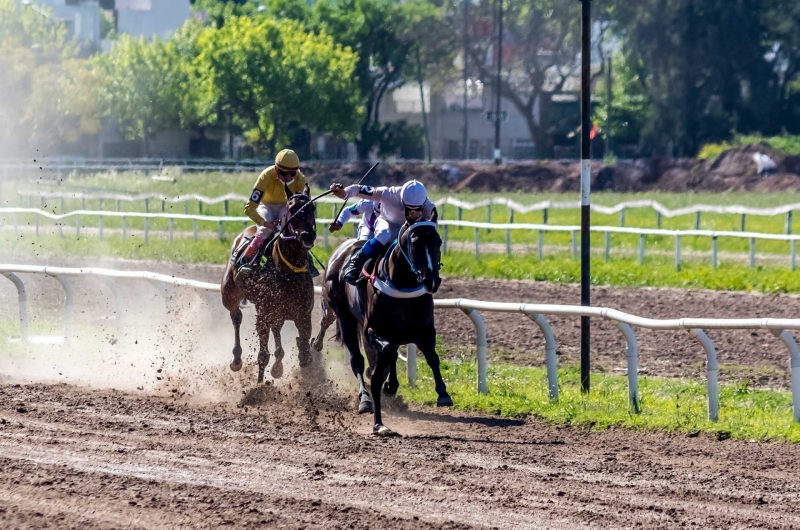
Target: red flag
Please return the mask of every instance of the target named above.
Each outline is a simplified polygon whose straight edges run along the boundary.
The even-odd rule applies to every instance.
[[[594,124],[591,130],[590,131],[590,139],[595,139],[599,130],[599,128],[597,124]]]

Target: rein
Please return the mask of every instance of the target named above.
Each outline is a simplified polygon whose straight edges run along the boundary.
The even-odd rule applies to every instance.
[[[411,252],[410,232],[415,228],[427,226],[436,227],[436,223],[426,221],[422,221],[409,226],[405,231],[401,231],[396,239],[387,251],[387,258],[384,259],[382,265],[382,272],[385,280],[381,280],[376,273],[372,278],[373,286],[379,291],[393,298],[415,298],[430,293],[427,288],[423,285],[413,288],[399,288],[395,286],[389,277],[387,266],[388,258],[396,247],[405,260],[407,261],[419,284],[422,284],[421,274],[413,264],[409,257]],[[403,247],[399,241],[404,233],[409,235],[407,242],[408,252],[404,251]]]
[[[301,267],[297,267],[288,261],[286,257],[283,254],[280,247],[280,240],[278,240],[275,245],[279,256],[283,264],[287,266],[293,273],[301,273],[308,272],[308,268],[307,264]]]

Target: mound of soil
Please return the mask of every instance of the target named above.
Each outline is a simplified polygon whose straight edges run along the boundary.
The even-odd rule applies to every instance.
[[[597,160],[592,163],[593,190],[621,192],[659,191],[677,192],[690,191],[758,191],[771,192],[789,190],[800,190],[800,156],[786,156],[762,144],[753,144],[724,152],[715,159],[706,161],[678,158],[650,158],[618,161],[613,167]],[[410,179],[418,179],[432,189],[439,190],[484,192],[577,192],[580,188],[580,165],[578,161],[537,160],[510,163],[499,166],[493,164],[467,161],[442,164],[427,164],[420,162],[407,162],[392,164],[381,164],[365,182],[369,185],[399,185]],[[348,184],[358,182],[371,165],[361,162],[352,164],[310,164],[302,169],[319,187],[326,187],[333,182]],[[759,175],[751,156],[757,152],[765,153],[777,163],[778,171],[771,175]]]

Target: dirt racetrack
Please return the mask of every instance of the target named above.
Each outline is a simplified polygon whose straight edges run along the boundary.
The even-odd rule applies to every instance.
[[[218,298],[139,282],[118,282],[125,300],[123,333],[116,330],[107,288],[95,279],[75,279],[75,338],[68,346],[39,345],[20,352],[0,344],[0,528],[409,528],[555,528],[610,527],[787,528],[800,526],[800,446],[653,434],[614,429],[601,433],[551,426],[536,420],[508,420],[447,410],[418,409],[394,402],[384,420],[404,437],[379,440],[370,434],[371,418],[354,414],[352,379],[333,353],[327,356],[328,383],[300,377],[288,351],[285,376],[273,384],[254,388],[252,311],[245,313],[244,344],[250,365],[236,375],[228,370],[232,337],[228,316],[219,310]],[[797,297],[682,291],[596,288],[593,302],[648,316],[796,316],[800,310]],[[714,334],[725,376],[752,377],[763,385],[784,386],[786,353],[774,337],[759,331]],[[467,281],[448,279],[439,296],[573,304],[577,298],[576,287],[528,282]],[[661,375],[685,375],[703,371],[701,349],[682,333],[638,331],[643,371]],[[541,337],[524,317],[485,314],[494,362],[502,357],[518,363],[542,364]],[[63,294],[54,279],[26,276],[33,335],[59,333]],[[618,330],[598,320],[594,324],[594,370],[615,370],[622,366],[624,346]],[[467,352],[474,335],[470,321],[457,310],[437,313],[439,331],[452,356]],[[114,261],[91,265],[156,271],[213,282],[221,274],[218,267]],[[552,319],[563,365],[577,362],[578,319]],[[9,281],[0,286],[0,317],[7,320],[16,316],[16,293]],[[77,266],[84,264],[62,258],[58,265]],[[294,342],[289,328],[283,344]]]
[[[261,407],[238,408],[232,404],[57,385],[0,385],[0,527],[5,528],[322,528],[627,528],[631,527],[788,528],[800,526],[800,447],[784,444],[761,444],[638,433],[618,429],[596,434],[570,428],[555,428],[536,421],[510,421],[448,411],[409,411],[390,413],[386,422],[405,434],[403,438],[375,439],[367,423],[333,399],[271,398]]]

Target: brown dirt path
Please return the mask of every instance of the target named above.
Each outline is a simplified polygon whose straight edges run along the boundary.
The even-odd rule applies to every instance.
[[[800,525],[800,447],[786,444],[754,444],[613,430],[602,433],[552,427],[537,421],[510,421],[463,413],[424,411],[389,414],[388,423],[407,436],[395,439],[377,439],[366,432],[367,422],[332,402],[302,400],[290,407],[279,400],[258,408],[238,408],[227,405],[59,385],[0,386],[0,526],[4,528],[217,528],[229,525],[239,528],[560,528],[615,527],[787,528]]]

